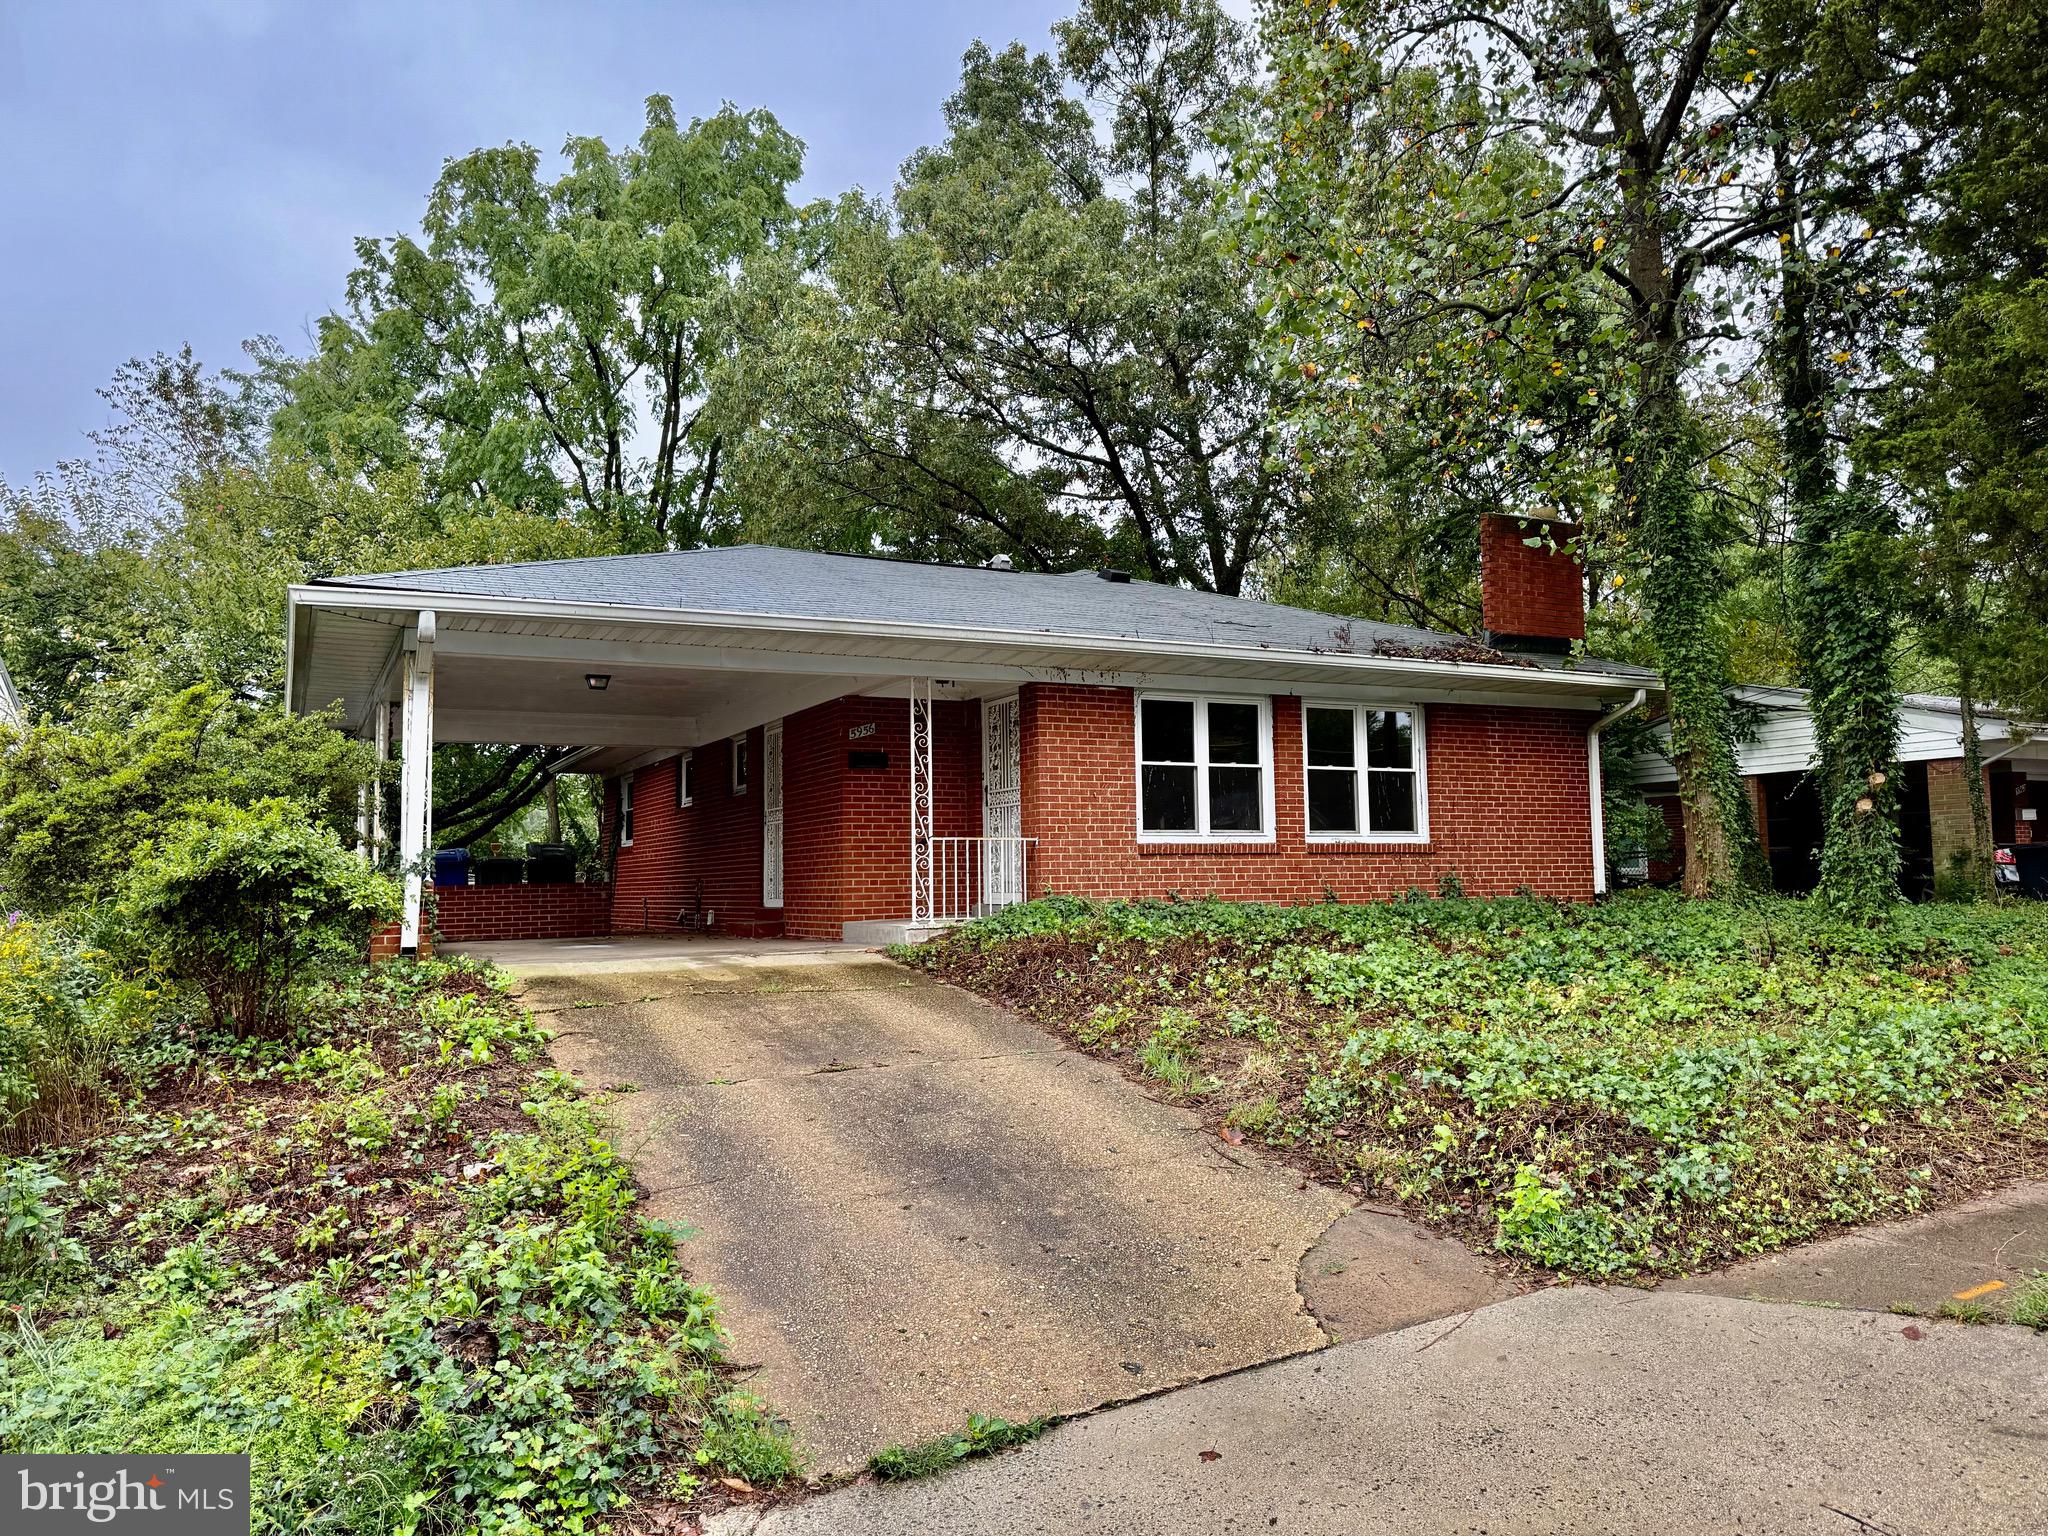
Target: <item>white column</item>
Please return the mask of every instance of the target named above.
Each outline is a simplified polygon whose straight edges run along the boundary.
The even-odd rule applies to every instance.
[[[431,822],[435,614],[429,610],[420,612],[416,629],[403,661],[403,697],[401,733],[400,867],[405,885],[400,945],[402,953],[416,953],[420,937],[424,870]]]
[[[911,923],[915,925],[931,922],[933,914],[932,822],[932,703],[930,678],[909,680]]]

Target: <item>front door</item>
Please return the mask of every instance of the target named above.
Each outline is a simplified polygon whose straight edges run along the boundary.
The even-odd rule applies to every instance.
[[[984,908],[991,911],[1023,900],[1025,876],[1021,838],[1021,752],[1018,698],[1011,696],[984,701],[983,743],[984,843],[982,894]]]
[[[764,731],[762,776],[764,825],[763,858],[763,907],[780,909],[784,904],[783,859],[783,739],[782,722],[778,720],[767,725]]]

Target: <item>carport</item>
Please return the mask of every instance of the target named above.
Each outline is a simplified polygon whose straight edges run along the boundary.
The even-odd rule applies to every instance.
[[[383,794],[366,794],[358,828],[364,850],[393,850],[406,885],[399,945],[408,954],[419,946],[425,867],[431,850],[432,754],[418,744],[495,743],[574,748],[565,768],[612,776],[765,726],[777,744],[777,722],[833,700],[861,697],[905,720],[912,794],[896,848],[903,925],[918,930],[983,908],[993,873],[1015,870],[1003,886],[1021,895],[1024,841],[998,824],[995,836],[942,836],[933,801],[935,710],[1009,693],[1031,672],[1013,660],[991,659],[992,646],[927,641],[850,626],[590,604],[536,604],[487,596],[390,590],[368,576],[292,588],[287,693],[295,711],[336,710],[343,730],[373,744],[398,786],[396,828],[385,827]],[[763,764],[762,807],[772,835],[762,876],[770,905],[780,905],[782,781],[778,758]]]

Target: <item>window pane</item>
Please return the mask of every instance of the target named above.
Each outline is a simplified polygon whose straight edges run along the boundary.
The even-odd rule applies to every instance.
[[[1355,767],[1354,723],[1352,711],[1345,709],[1309,708],[1306,713],[1307,763],[1312,766]]]
[[[1409,768],[1414,766],[1412,755],[1412,721],[1408,711],[1372,711],[1369,716],[1367,732],[1367,753],[1369,766],[1379,768]]]
[[[1147,831],[1196,831],[1195,797],[1196,771],[1192,766],[1178,767],[1147,765],[1142,771],[1142,825]]]
[[[1194,706],[1190,701],[1146,700],[1142,702],[1140,756],[1143,761],[1192,763],[1194,759]]]
[[[1260,770],[1256,767],[1213,767],[1209,770],[1210,828],[1211,832],[1259,832],[1262,828],[1262,809],[1260,787]]]
[[[1373,770],[1368,773],[1368,806],[1372,831],[1378,833],[1415,832],[1418,827],[1414,795],[1415,775],[1411,773]]]
[[[1355,772],[1349,769],[1329,770],[1310,770],[1307,781],[1308,823],[1310,833],[1358,832]]]
[[[1245,703],[1209,703],[1208,708],[1209,742],[1209,762],[1215,763],[1257,764],[1260,760],[1258,705]]]

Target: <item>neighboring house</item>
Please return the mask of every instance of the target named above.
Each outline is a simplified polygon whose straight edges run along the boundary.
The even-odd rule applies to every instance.
[[[575,769],[604,775],[616,856],[609,889],[465,886],[439,892],[438,924],[448,940],[648,929],[874,940],[919,931],[1050,891],[1098,897],[1379,898],[1454,882],[1468,892],[1590,897],[1603,887],[1596,732],[1659,687],[1653,673],[1568,656],[1584,625],[1578,566],[1499,519],[1484,537],[1487,642],[1133,581],[1120,571],[1048,575],[752,547],[327,579],[291,590],[288,698],[302,712],[340,705],[347,728],[386,747],[405,741],[539,743],[582,747]],[[426,845],[430,755],[414,753],[401,770],[400,861],[416,869]],[[417,942],[420,892],[414,877],[401,946]]]
[[[11,725],[18,726],[26,724],[26,712],[7,669],[4,658],[0,658],[0,725]]]
[[[1806,689],[1748,686],[1733,691],[1752,724],[1737,750],[1738,769],[1748,787],[1775,889],[1795,894],[1810,891],[1817,881],[1823,813],[1812,772],[1816,762],[1815,738]],[[1961,705],[1955,697],[1907,695],[1902,700],[1898,741],[1900,822],[1903,848],[1902,889],[1917,900],[1932,894],[1935,879],[1971,841],[1971,807],[1963,769]],[[2016,721],[1989,707],[1978,708],[1979,730],[1994,843],[2005,846],[2048,839],[2048,831],[2037,831],[2037,811],[2048,802],[2048,728]],[[1650,879],[1672,878],[1682,869],[1683,851],[1674,770],[1666,757],[1651,754],[1638,761],[1636,779],[1643,793],[1660,807],[1674,843],[1672,854],[1650,865]]]

